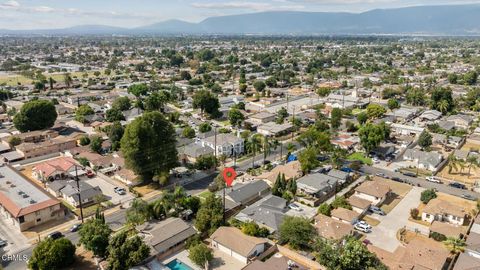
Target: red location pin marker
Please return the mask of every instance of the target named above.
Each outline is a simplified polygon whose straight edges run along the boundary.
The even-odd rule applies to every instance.
[[[237,175],[234,169],[230,167],[223,169],[223,176],[224,180],[228,187],[230,187],[232,184]]]

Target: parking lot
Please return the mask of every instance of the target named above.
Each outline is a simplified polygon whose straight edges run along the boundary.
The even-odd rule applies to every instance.
[[[7,241],[8,243],[4,248],[3,246],[3,250],[6,254],[10,254],[12,255],[17,253],[29,247],[30,245],[28,239],[20,232],[18,228],[11,224],[2,216],[0,219],[0,239]]]
[[[103,194],[104,194],[106,199],[110,201],[114,204],[123,203],[134,199],[134,196],[128,192],[128,189],[126,189],[127,194],[123,195],[122,195],[115,193],[114,189],[116,185],[115,184],[114,180],[108,181],[99,176],[96,176],[92,178],[82,178],[85,182],[93,186],[97,186],[101,189]],[[116,186],[123,187],[120,183]]]

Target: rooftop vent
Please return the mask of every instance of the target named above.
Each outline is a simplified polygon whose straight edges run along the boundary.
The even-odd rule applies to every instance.
[[[18,190],[18,195],[20,195],[24,194],[24,192],[20,190],[19,192]]]
[[[37,202],[33,199],[32,198],[29,202],[31,203],[29,204],[35,204]]]
[[[17,186],[15,184],[11,184],[10,187],[13,188]]]
[[[6,181],[7,184],[11,184],[11,181]]]
[[[28,198],[30,196],[27,194],[23,194],[23,198]]]

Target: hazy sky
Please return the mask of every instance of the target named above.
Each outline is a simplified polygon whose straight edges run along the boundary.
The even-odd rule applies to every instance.
[[[129,27],[139,26],[171,19],[179,19],[194,22],[200,21],[206,17],[276,10],[319,11],[337,11],[360,12],[377,8],[389,8],[419,5],[480,3],[480,0],[465,1],[461,0],[333,0],[230,0],[223,1],[216,0],[0,0],[0,29],[27,29],[50,28],[60,28],[77,25],[96,24]]]

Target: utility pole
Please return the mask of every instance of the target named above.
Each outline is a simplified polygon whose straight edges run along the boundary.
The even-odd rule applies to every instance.
[[[295,105],[293,105],[293,109],[292,124],[293,128],[292,135],[292,142],[293,142],[295,131],[295,121],[296,123],[295,118]]]
[[[225,224],[226,216],[225,200],[225,195],[226,197],[225,192],[226,194],[225,188],[226,190],[226,184],[224,180],[223,187],[223,224]]]
[[[81,193],[79,182],[78,172],[77,169],[77,165],[75,165],[75,178],[77,186],[78,191],[78,195],[80,210],[81,219],[82,223],[84,223],[84,219],[82,206]]]
[[[217,128],[215,125],[214,132],[214,158],[215,156],[214,165],[215,170],[217,167]]]

